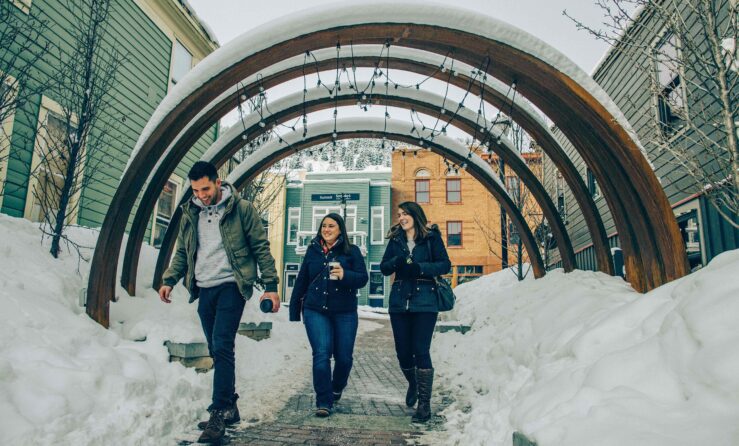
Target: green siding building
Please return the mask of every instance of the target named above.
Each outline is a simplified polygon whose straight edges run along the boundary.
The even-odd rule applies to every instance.
[[[341,214],[345,204],[345,219],[350,238],[362,250],[370,277],[368,285],[359,291],[359,304],[380,307],[387,307],[390,289],[387,278],[382,275],[379,267],[387,242],[385,236],[391,224],[391,170],[307,173],[303,181],[290,181],[287,186],[286,194],[284,255],[282,299],[289,301],[305,250],[317,233],[321,218],[332,211]]]
[[[715,168],[710,158],[696,142],[700,140],[694,129],[676,124],[677,114],[664,100],[666,92],[675,97],[673,101],[681,107],[698,107],[696,85],[700,82],[695,71],[674,69],[668,64],[649,57],[642,51],[629,51],[618,45],[606,54],[592,76],[620,108],[638,136],[671,204],[681,230],[691,268],[697,270],[723,251],[739,248],[739,231],[723,218],[705,196],[702,185],[697,185],[674,157],[656,143],[655,130],[670,131],[669,138],[671,145],[679,150],[705,154],[702,169],[709,171]],[[568,187],[552,162],[545,158],[544,169],[545,186],[557,204],[575,248],[577,262],[580,269],[596,270],[595,254],[585,220]],[[572,145],[556,127],[554,133],[580,172],[602,216],[613,253],[617,273],[623,275],[623,260],[619,246],[619,236],[606,202],[593,175]],[[673,48],[675,37],[659,19],[644,9],[629,28],[627,38],[640,42],[650,42],[652,50],[661,54]],[[694,122],[699,131],[708,138],[716,139],[720,133],[713,124],[719,109],[713,107],[696,117]],[[699,36],[700,18],[684,6],[680,9],[686,25]],[[561,267],[556,249],[551,251],[550,267]],[[729,18],[724,8],[717,14],[722,27]],[[655,94],[655,83],[665,88],[662,94]],[[645,70],[634,67],[650,67],[651,80]]]
[[[125,63],[120,67],[112,93],[113,110],[103,110],[97,128],[108,128],[110,146],[93,152],[100,160],[83,160],[86,185],[73,202],[74,224],[90,227],[100,227],[130,155],[140,134],[153,112],[172,86],[199,61],[217,48],[218,44],[184,2],[173,0],[111,0],[104,47],[115,48],[125,56]],[[34,200],[34,183],[43,180],[32,174],[39,157],[39,131],[58,120],[64,105],[51,89],[38,94],[15,110],[2,124],[6,135],[0,149],[0,185],[4,193],[0,197],[0,211],[9,215],[40,221],[39,206]],[[32,79],[17,88],[34,88],[33,83],[43,83],[64,60],[60,59],[73,48],[72,22],[84,19],[79,16],[87,3],[77,0],[70,2],[62,0],[0,0],[10,5],[11,13],[20,21],[35,17],[46,23],[42,36],[48,41],[50,49],[34,67]],[[176,197],[184,185],[188,169],[217,137],[218,129],[216,125],[192,148],[163,191],[152,221],[157,234],[148,234],[146,240],[152,242],[169,221]],[[13,68],[0,63],[0,70],[5,69],[12,80]],[[2,48],[0,62],[8,59],[9,51]]]

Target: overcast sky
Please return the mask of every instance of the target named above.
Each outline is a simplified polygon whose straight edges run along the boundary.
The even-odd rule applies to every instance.
[[[596,24],[601,22],[601,12],[594,4],[594,0],[455,0],[452,4],[491,16],[514,25],[540,38],[570,57],[587,72],[590,73],[605,51],[605,44],[596,41],[583,31],[577,31],[573,23],[561,14],[564,9],[589,24]],[[254,27],[297,11],[310,9],[315,6],[336,3],[336,0],[268,0],[264,1],[246,0],[189,0],[189,4],[193,7],[198,15],[211,27],[220,43],[224,44],[244,32]],[[361,2],[357,0],[344,0],[340,5],[348,5]]]

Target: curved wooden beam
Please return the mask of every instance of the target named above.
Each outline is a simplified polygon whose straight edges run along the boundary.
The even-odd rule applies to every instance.
[[[539,141],[542,148],[561,172],[581,210],[591,235],[598,269],[608,274],[614,275],[612,258],[604,225],[596,206],[581,176],[536,111],[524,101],[512,95],[509,87],[491,77],[475,83],[475,68],[460,62],[453,63],[447,59],[427,52],[402,48],[394,49],[392,57],[384,57],[378,62],[378,47],[365,45],[354,48],[340,50],[338,59],[334,49],[314,51],[311,56],[315,62],[310,65],[311,70],[333,69],[349,62],[355,66],[389,66],[443,79],[460,88],[470,88],[471,93],[479,95],[499,109],[508,109],[514,120]],[[140,202],[130,229],[121,276],[121,284],[131,295],[135,294],[137,269],[141,246],[159,192],[184,154],[180,147],[190,141],[192,145],[213,123],[205,118],[218,119],[229,111],[238,101],[240,95],[248,96],[257,92],[259,87],[266,88],[302,75],[304,71],[305,57],[301,56],[283,61],[242,82],[241,89],[234,86],[206,107],[183,133],[188,134],[194,128],[200,129],[187,138],[179,136],[169,153],[181,153],[180,158],[168,158],[154,171]],[[440,65],[447,63],[454,66],[455,75],[451,76],[440,70]],[[565,269],[569,270],[571,262],[568,256],[561,256]],[[155,274],[155,284],[159,277]],[[405,60],[412,57],[418,60]]]
[[[687,261],[679,231],[668,201],[641,148],[621,113],[599,86],[572,62],[543,42],[509,25],[471,12],[443,7],[419,8],[415,5],[396,3],[378,7],[375,3],[328,9],[319,8],[304,16],[293,16],[256,29],[234,40],[209,56],[183,79],[162,102],[139,139],[104,220],[93,257],[88,289],[87,314],[107,328],[109,303],[114,296],[116,267],[127,218],[146,179],[141,173],[156,167],[166,149],[203,106],[207,105],[231,85],[279,61],[314,49],[335,46],[339,43],[370,44],[386,43],[453,55],[456,59],[476,66],[484,58],[494,62],[484,66],[486,72],[506,83],[517,83],[518,91],[549,116],[570,140],[593,172],[612,211],[625,255],[628,279],[637,290],[646,291],[688,273]]]
[[[568,272],[576,268],[575,254],[564,224],[554,204],[536,175],[530,170],[509,139],[496,130],[490,139],[492,150],[505,161],[529,189],[549,222],[563,262],[563,267]],[[412,109],[428,114],[438,114],[441,108],[445,107],[450,111],[446,118],[453,121],[457,127],[471,135],[479,133],[481,127],[492,130],[494,124],[481,120],[477,113],[465,108],[459,107],[458,103],[432,93],[415,90],[393,90],[386,95],[377,96],[375,104],[385,104],[401,108]],[[271,114],[266,123],[266,128],[303,114],[333,107],[353,104],[357,98],[356,92],[349,88],[348,84],[342,84],[338,94],[330,96],[325,89],[319,87],[304,93],[295,93],[279,100],[270,105]],[[252,114],[246,117],[241,126],[233,127],[211,146],[201,159],[220,166],[229,159],[242,147],[262,135],[266,129],[260,126],[261,117],[257,114]],[[163,273],[170,260],[181,211],[178,205],[170,220],[158,256],[152,284],[153,288],[158,288]],[[187,189],[180,200],[180,205],[191,198],[191,193]],[[356,89],[362,91],[370,85],[359,84]]]

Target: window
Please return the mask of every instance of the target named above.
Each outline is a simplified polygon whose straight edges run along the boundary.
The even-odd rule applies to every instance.
[[[265,232],[265,238],[269,239],[269,228],[270,224],[269,215],[269,210],[262,212],[261,217],[260,215],[261,222]]]
[[[461,179],[446,179],[446,199],[447,203],[461,203]]]
[[[600,197],[601,193],[600,188],[594,175],[592,171],[588,167],[587,172],[587,183],[589,192],[594,199]]]
[[[371,244],[384,244],[384,237],[385,233],[384,222],[384,206],[373,206],[371,209]]]
[[[312,230],[317,231],[319,227],[320,223],[324,216],[330,213],[342,214],[341,207],[339,206],[317,206],[313,207]],[[356,232],[356,220],[357,210],[356,206],[346,206],[345,224],[348,232]]]
[[[172,56],[173,59],[172,64],[172,73],[171,80],[173,85],[177,83],[189,72],[192,67],[193,59],[192,55],[179,41],[175,40],[173,47]]]
[[[385,281],[384,276],[380,270],[380,263],[370,263],[369,296],[374,297],[384,297]]]
[[[290,207],[288,210],[288,224],[287,222],[288,231],[287,244],[296,245],[298,241],[298,232],[300,229],[301,209],[297,207]]]
[[[430,180],[428,179],[431,175],[429,170],[421,168],[417,171],[415,175],[416,178],[415,183],[415,201],[418,203],[430,203]]]
[[[3,112],[5,119],[0,120],[0,208],[2,206],[4,186],[7,173],[7,165],[9,157],[11,139],[12,135],[15,112],[14,108],[10,108]],[[7,75],[1,75],[5,81],[0,81],[0,96],[2,103],[9,104],[14,104],[15,100],[16,91],[13,87],[14,79]]]
[[[176,200],[179,187],[178,183],[171,178],[165,185],[156,204],[155,220],[152,237],[152,243],[156,248],[161,247],[165,233],[177,204]]]
[[[655,49],[657,93],[657,112],[662,134],[667,137],[672,136],[684,126],[685,108],[681,75],[679,69],[679,54],[677,37],[669,32],[660,42]]]
[[[561,172],[557,171],[556,176],[556,185],[557,207],[558,211],[562,220],[566,224],[567,222],[567,215],[565,197],[565,193],[564,189],[565,187],[565,183]]]
[[[31,11],[30,10],[32,4],[32,0],[11,0],[9,1],[23,12],[27,14]]]
[[[515,204],[519,205],[523,203],[520,202],[521,196],[521,186],[519,177],[515,176],[506,176],[505,181],[506,179],[506,186],[508,193]]]
[[[418,203],[430,203],[430,180],[423,180],[415,179],[415,201]]]
[[[447,247],[458,246],[462,246],[462,221],[447,221]]]
[[[690,270],[694,271],[701,268],[703,264],[703,249],[701,241],[701,230],[699,218],[698,209],[694,208],[692,210],[683,213],[677,216],[678,226],[682,236],[688,259]],[[684,206],[693,207],[690,204]]]
[[[32,174],[29,183],[24,217],[34,222],[45,222],[52,225],[56,223],[56,215],[60,207],[63,186],[67,177],[67,171],[70,161],[69,142],[76,134],[76,126],[74,117],[68,124],[61,106],[48,98],[42,96],[42,101],[31,170]],[[67,223],[72,223],[76,221],[81,188],[78,184],[69,200],[65,218]],[[84,152],[78,156],[75,175],[79,177],[84,170]],[[76,180],[82,181],[81,177]]]
[[[456,265],[457,281],[457,285],[467,282],[471,281],[482,276],[483,272],[483,266],[479,265]]]

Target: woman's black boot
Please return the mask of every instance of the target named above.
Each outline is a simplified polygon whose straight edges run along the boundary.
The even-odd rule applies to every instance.
[[[428,421],[431,416],[430,401],[433,383],[434,368],[422,369],[418,368],[416,371],[418,394],[418,404],[416,412],[412,418],[412,422],[422,423]]]
[[[408,387],[405,399],[406,405],[409,407],[414,407],[418,399],[418,394],[416,376],[416,367],[406,369],[402,368],[401,369],[404,375],[408,382]]]

